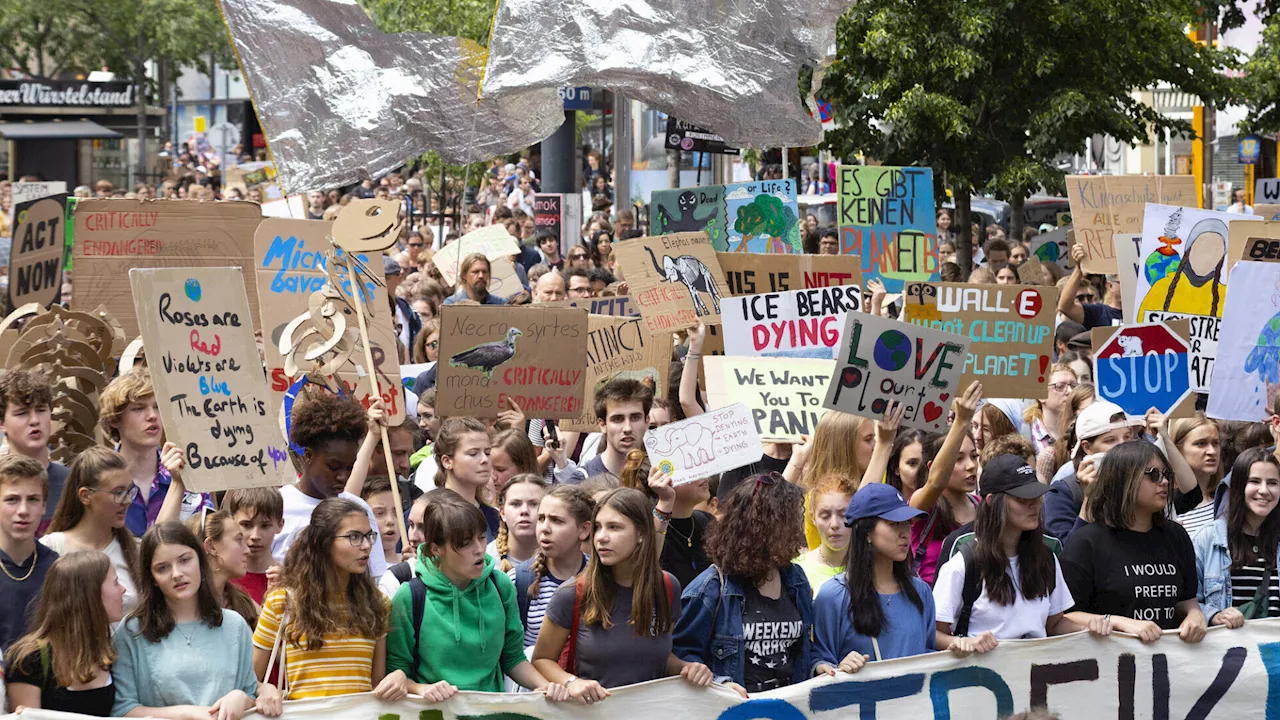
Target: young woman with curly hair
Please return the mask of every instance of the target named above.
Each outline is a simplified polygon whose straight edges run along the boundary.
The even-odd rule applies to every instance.
[[[803,490],[774,473],[751,477],[728,494],[722,506],[722,520],[713,525],[707,539],[707,550],[716,564],[699,575],[684,591],[681,599],[686,608],[675,628],[674,653],[683,660],[707,664],[715,674],[754,694],[800,682],[810,677],[815,658],[810,640],[813,624],[812,591],[804,570],[791,560],[807,546],[804,537]]]
[[[254,669],[260,680],[268,677],[273,659],[280,658],[287,682],[284,691],[291,700],[374,691],[378,698],[397,701],[407,695],[407,680],[403,672],[386,673],[386,643],[389,609],[388,603],[366,571],[379,539],[361,506],[343,498],[327,498],[315,509],[310,522],[289,550],[279,586],[268,591],[254,637]]]
[[[95,551],[78,551],[58,558],[47,573],[32,623],[32,630],[9,647],[5,660],[9,708],[16,712],[20,707],[51,710],[103,717],[110,716],[116,689],[111,680],[110,669],[117,656],[111,641],[112,626],[123,618],[124,587],[119,583],[113,563],[105,554]]]
[[[280,488],[283,505],[283,528],[272,540],[272,554],[277,564],[283,564],[290,546],[309,523],[313,512],[324,499],[336,496],[352,501],[365,510],[372,528],[378,525],[371,509],[359,496],[364,484],[371,458],[381,439],[378,420],[381,416],[380,404],[366,412],[358,401],[317,390],[300,399],[293,409],[289,439],[295,465],[300,471],[298,484]],[[370,572],[376,581],[386,572],[387,564],[383,553],[375,553],[370,559]]]
[[[252,708],[267,716],[278,716],[282,710],[280,692],[271,685],[258,682],[254,674],[251,631],[236,611],[220,608],[209,582],[211,574],[205,554],[192,532],[178,521],[155,524],[143,537],[140,550],[139,604],[114,634],[113,643],[118,657],[111,670],[116,693],[111,715],[115,717],[147,717],[180,720],[197,717],[237,720]]]

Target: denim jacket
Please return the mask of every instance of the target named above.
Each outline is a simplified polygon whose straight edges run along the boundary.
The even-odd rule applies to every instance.
[[[723,589],[719,569],[713,565],[702,572],[682,592],[682,614],[674,630],[673,654],[688,662],[700,662],[708,666],[717,678],[726,678],[738,684],[744,684],[744,638],[743,634],[744,588],[737,580],[723,576]],[[782,585],[799,612],[803,625],[803,632],[795,658],[792,685],[807,680],[816,661],[812,642],[813,614],[813,594],[805,573],[798,565],[792,563],[780,571]]]
[[[1197,599],[1207,621],[1211,621],[1215,614],[1232,606],[1231,569],[1232,564],[1227,536],[1227,521],[1225,517],[1220,517],[1213,524],[1202,527],[1193,538],[1193,545],[1195,552],[1198,584]]]

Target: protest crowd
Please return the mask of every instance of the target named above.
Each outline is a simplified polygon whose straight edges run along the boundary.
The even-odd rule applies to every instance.
[[[636,264],[625,253],[661,233],[642,210],[614,202],[609,171],[594,152],[584,173],[582,226],[551,233],[535,224],[536,158],[493,162],[464,213],[436,225],[441,209],[420,173],[395,173],[338,191],[306,193],[304,220],[334,222],[350,202],[395,201],[405,222],[380,263],[399,364],[423,368],[391,402],[311,386],[286,405],[291,484],[198,492],[183,483],[197,464],[161,419],[160,361],[121,368],[97,396],[98,441],[65,464],[50,459],[59,366],[0,373],[5,451],[0,460],[0,632],[7,709],[40,708],[92,715],[236,720],[250,711],[276,717],[286,701],[368,692],[385,701],[419,696],[425,708],[461,691],[540,692],[551,702],[604,704],[618,687],[677,675],[695,688],[723,683],[746,698],[820,676],[855,673],[879,661],[938,652],[967,657],[993,652],[1005,641],[1076,633],[1135,635],[1145,643],[1199,643],[1209,628],[1280,616],[1280,459],[1280,396],[1273,392],[1255,422],[1209,418],[1203,392],[1178,414],[1154,401],[1136,413],[1102,396],[1091,333],[1131,318],[1116,273],[1085,273],[1087,246],[1076,242],[1058,262],[1036,260],[1037,227],[1014,239],[995,224],[973,239],[973,272],[960,278],[950,209],[936,210],[927,283],[948,283],[1047,290],[1045,361],[1028,397],[1006,397],[1003,372],[975,378],[963,355],[950,361],[966,381],[941,397],[937,430],[923,428],[914,391],[847,413],[826,403],[814,425],[783,440],[756,423],[750,462],[690,481],[651,443],[664,427],[719,411],[747,389],[714,390],[712,356],[731,356],[730,293],[721,275],[685,294],[692,320],[673,328],[635,323],[661,351],[657,376],[588,377],[576,410],[596,431],[574,431],[513,399],[471,414],[445,403],[447,373],[456,373],[467,342],[449,339],[454,318],[497,305],[519,336],[516,312],[593,307],[609,297],[642,301],[640,272],[662,271],[651,244]],[[262,190],[223,187],[218,167],[186,147],[173,150],[173,179],[123,192],[106,182],[70,194],[131,204],[264,202]],[[895,286],[864,258],[841,335],[828,344],[834,384],[858,348],[852,315],[890,324],[915,343],[910,283]],[[795,251],[814,261],[841,256],[840,231],[803,218]],[[518,250],[501,258],[458,248],[502,228]],[[573,355],[561,339],[541,338],[543,356]],[[519,281],[491,293],[500,264]],[[456,243],[456,271],[442,273],[439,260]],[[702,322],[704,301],[725,324]],[[815,165],[810,183],[836,182]],[[68,279],[61,303],[79,292]]]

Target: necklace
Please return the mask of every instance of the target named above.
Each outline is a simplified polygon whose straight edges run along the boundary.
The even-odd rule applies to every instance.
[[[686,541],[688,549],[693,547],[693,536],[696,532],[696,522],[691,517],[690,519],[693,523],[690,533],[687,536],[676,528],[673,520],[668,523],[668,529],[674,532],[677,536]]]
[[[188,634],[179,627],[177,623],[175,623],[174,629],[178,631],[184,638],[188,647],[190,647],[192,644],[194,634]]]
[[[31,566],[23,577],[19,578],[9,573],[9,571],[4,566],[3,562],[0,562],[0,571],[3,571],[5,575],[16,582],[22,582],[28,579],[32,574],[37,564],[38,556],[38,549],[39,543],[37,543],[36,547],[33,551]]]

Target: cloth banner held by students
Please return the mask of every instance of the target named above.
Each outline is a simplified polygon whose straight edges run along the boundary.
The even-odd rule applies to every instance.
[[[883,718],[992,720],[1036,706],[1045,706],[1064,720],[1098,720],[1102,718],[1275,718],[1280,711],[1280,694],[1267,691],[1276,684],[1267,669],[1280,663],[1280,619],[1250,621],[1241,629],[1212,628],[1200,644],[1185,644],[1170,630],[1157,643],[1145,644],[1126,636],[1093,637],[1086,633],[1036,640],[1005,640],[991,653],[959,659],[945,652],[867,664],[859,673],[815,680],[742,699],[726,688],[694,689],[678,677],[612,689],[609,698],[589,708],[572,703],[550,704],[541,695],[462,692],[443,703],[430,705],[412,697],[396,703],[379,702],[370,693],[284,703],[283,720],[481,720],[598,720],[605,717],[647,720],[676,712],[681,720],[820,720],[835,718]],[[2,720],[79,720],[85,716],[29,709]]]

